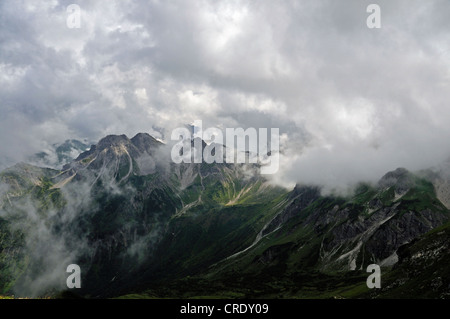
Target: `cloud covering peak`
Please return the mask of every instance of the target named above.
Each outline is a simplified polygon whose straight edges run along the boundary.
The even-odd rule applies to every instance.
[[[376,178],[399,166],[414,169],[435,165],[450,156],[449,135],[450,97],[449,2],[440,0],[422,1],[412,0],[380,1],[382,28],[370,30],[366,25],[368,1],[285,1],[139,1],[77,2],[81,10],[80,28],[67,28],[69,0],[38,2],[3,0],[0,6],[0,153],[2,163],[17,161],[53,143],[72,138],[97,140],[109,134],[125,134],[132,137],[139,132],[147,132],[156,137],[169,138],[172,128],[201,119],[206,127],[280,127],[283,154],[279,174],[272,178],[283,183],[308,182],[336,185]]]

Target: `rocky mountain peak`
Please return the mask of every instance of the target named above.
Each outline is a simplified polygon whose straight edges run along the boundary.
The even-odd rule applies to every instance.
[[[380,179],[378,183],[379,187],[383,188],[387,188],[395,185],[396,187],[397,188],[402,189],[406,189],[412,187],[414,184],[414,180],[412,175],[407,169],[403,168],[398,168],[395,170],[387,173]]]
[[[131,140],[132,144],[142,152],[146,151],[149,153],[162,144],[162,143],[158,141],[153,137],[147,133],[137,133]]]
[[[97,145],[97,149],[101,151],[102,150],[108,147],[114,146],[118,146],[122,144],[126,144],[130,142],[130,141],[126,135],[122,134],[123,135],[109,135],[103,138],[99,141]]]

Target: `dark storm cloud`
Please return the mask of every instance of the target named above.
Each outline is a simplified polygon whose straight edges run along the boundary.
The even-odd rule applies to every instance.
[[[282,134],[283,164],[275,180],[285,183],[316,182],[334,186],[377,177],[399,165],[414,169],[436,164],[450,155],[450,148],[446,142],[450,133],[446,122],[449,117],[450,5],[447,1],[377,1],[381,8],[382,29],[368,29],[366,7],[374,1],[184,1],[111,1],[107,2],[77,1],[82,13],[80,30],[66,27],[66,8],[72,1],[46,1],[39,4],[10,0],[0,4],[0,110],[2,114],[0,125],[1,158],[18,159],[51,143],[74,137],[96,140],[107,134],[134,134],[141,131],[155,133],[152,127],[164,127],[168,137],[172,128],[200,119],[206,127],[279,127]]]

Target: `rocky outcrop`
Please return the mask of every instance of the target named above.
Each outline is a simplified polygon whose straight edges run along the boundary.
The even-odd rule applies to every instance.
[[[273,219],[269,225],[263,231],[262,235],[268,234],[281,226],[289,220],[300,213],[300,212],[311,204],[320,197],[320,190],[318,187],[304,186],[296,185],[294,189],[290,194],[288,199],[290,204],[276,216]]]

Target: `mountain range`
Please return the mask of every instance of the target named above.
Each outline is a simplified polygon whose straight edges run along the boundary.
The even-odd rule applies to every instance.
[[[447,166],[414,172],[401,168],[388,172],[375,183],[361,182],[347,195],[325,194],[319,186],[297,184],[292,190],[275,185],[258,172],[260,168],[257,164],[203,163],[175,164],[170,159],[170,147],[145,133],[139,133],[131,139],[124,135],[110,135],[91,146],[72,140],[66,145],[68,149],[53,168],[20,163],[0,172],[0,294],[33,297],[59,297],[68,295],[89,298],[192,298],[196,297],[253,298],[449,298],[450,284],[446,262],[449,258],[450,224],[450,179]],[[381,265],[382,288],[368,289],[366,267],[371,264]],[[80,265],[82,288],[68,290],[66,267],[71,264]]]

